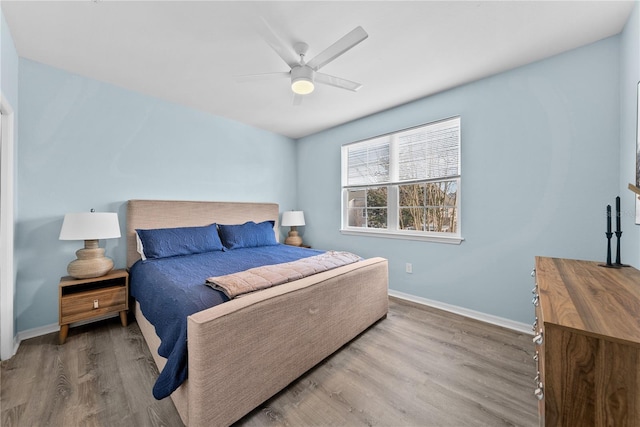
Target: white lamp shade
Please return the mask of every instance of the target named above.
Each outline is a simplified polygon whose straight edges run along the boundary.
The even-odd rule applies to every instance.
[[[305,224],[304,214],[303,211],[285,211],[282,215],[282,226],[304,226]]]
[[[96,240],[122,237],[121,236],[117,213],[91,212],[85,212],[81,213],[71,213],[65,215],[59,238],[61,240]]]

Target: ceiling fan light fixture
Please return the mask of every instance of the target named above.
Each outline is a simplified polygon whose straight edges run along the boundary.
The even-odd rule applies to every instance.
[[[291,88],[294,93],[300,95],[306,95],[312,93],[315,87],[314,85],[313,78],[314,71],[310,67],[302,65],[292,68],[291,73]]]
[[[301,78],[292,82],[291,88],[294,93],[301,95],[306,95],[312,93],[315,87],[313,82],[304,78]]]

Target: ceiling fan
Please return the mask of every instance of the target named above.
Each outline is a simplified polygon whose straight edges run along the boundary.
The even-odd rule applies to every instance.
[[[300,105],[303,96],[312,93],[315,88],[315,83],[325,84],[355,92],[363,86],[359,83],[320,72],[318,70],[366,39],[368,35],[362,27],[357,27],[309,61],[305,63],[305,56],[309,46],[305,43],[299,41],[290,47],[274,32],[267,22],[263,20],[266,29],[262,35],[265,40],[290,68],[290,71],[247,75],[237,77],[237,81],[246,81],[260,79],[291,78],[291,88],[294,93],[293,105]]]

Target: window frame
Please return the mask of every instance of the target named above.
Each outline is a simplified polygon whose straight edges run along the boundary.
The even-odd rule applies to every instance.
[[[453,116],[444,119],[435,121],[342,145],[341,154],[341,234],[348,235],[367,236],[455,244],[459,244],[464,240],[462,236],[461,209],[462,190],[461,185],[461,156],[462,124],[460,116]],[[398,176],[399,167],[398,150],[399,143],[398,136],[414,130],[442,124],[452,120],[458,120],[458,154],[457,174],[434,178],[399,181]],[[401,185],[445,182],[447,181],[455,181],[457,186],[455,207],[456,217],[456,233],[444,232],[409,230],[399,229],[400,202],[399,189]],[[385,138],[389,138],[389,182],[354,185],[348,185],[348,148],[358,144],[374,143]],[[359,227],[349,226],[349,191],[360,188],[364,190],[378,187],[387,187],[387,228]]]

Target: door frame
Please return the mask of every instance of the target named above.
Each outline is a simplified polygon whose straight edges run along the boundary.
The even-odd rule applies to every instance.
[[[14,137],[15,115],[12,107],[4,95],[0,93],[1,132],[0,155],[0,360],[10,359],[16,352],[18,343],[16,341],[14,323],[14,303],[15,285],[14,262],[14,205],[15,201],[14,184],[14,150],[15,144]]]

